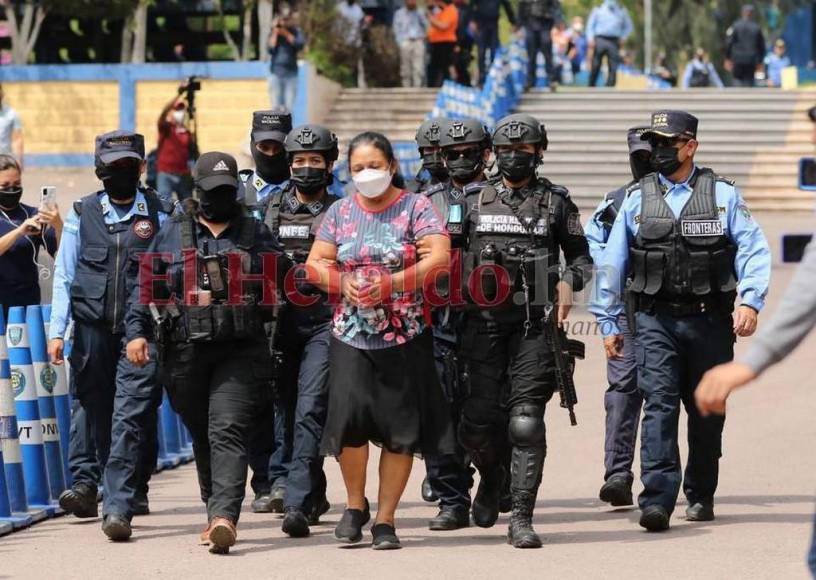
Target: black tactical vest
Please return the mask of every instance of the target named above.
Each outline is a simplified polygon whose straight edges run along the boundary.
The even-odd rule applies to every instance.
[[[74,203],[74,210],[80,218],[80,236],[81,244],[74,278],[70,290],[72,315],[76,321],[89,324],[104,325],[114,333],[124,332],[124,317],[128,295],[136,283],[139,265],[139,254],[147,249],[159,229],[159,213],[170,214],[173,206],[164,201],[151,189],[140,189],[144,196],[146,208],[135,208],[148,215],[134,214],[129,220],[113,224],[106,224],[99,196],[102,191],[88,195]]]
[[[637,185],[636,181],[625,186],[607,193],[603,200],[610,203],[603,211],[599,217],[599,221],[605,228],[608,235],[614,224],[615,220],[626,197],[633,189],[633,185]]]
[[[726,236],[716,201],[715,188],[718,178],[710,169],[700,168],[692,180],[693,193],[677,219],[665,199],[657,174],[649,174],[640,183],[642,197],[639,232],[630,250],[630,274],[632,281],[629,290],[635,293],[671,300],[687,300],[734,291],[737,284],[734,266],[736,247]]]
[[[488,183],[481,192],[476,206],[471,213],[470,232],[466,257],[465,280],[470,281],[474,270],[481,266],[499,266],[507,273],[509,282],[514,290],[518,290],[522,282],[522,272],[530,287],[530,299],[534,300],[535,283],[547,281],[549,287],[558,277],[558,272],[541,278],[541,272],[548,273],[552,266],[558,263],[558,255],[551,234],[551,221],[553,213],[552,195],[566,190],[543,179],[529,186],[523,201],[513,199],[511,190],[498,179]],[[487,269],[480,269],[481,273],[478,278],[486,298],[492,301],[498,289],[497,278]],[[512,291],[508,300],[512,301]]]
[[[422,194],[429,198],[441,217],[445,220],[447,230],[450,236],[452,248],[464,248],[466,244],[467,232],[466,216],[468,215],[468,199],[476,196],[485,186],[485,182],[480,181],[465,185],[461,190],[451,183],[441,183],[429,186],[422,190]]]
[[[329,207],[340,198],[327,193],[322,200],[316,201],[309,204],[306,212],[296,212],[302,204],[296,199],[294,186],[290,186],[286,190],[276,193],[270,197],[265,219],[266,224],[272,233],[276,234],[285,251],[295,263],[300,264],[305,263],[317,233]]]
[[[215,239],[199,240],[197,236],[197,224],[193,213],[172,218],[179,222],[182,253],[193,249],[196,255],[197,288],[211,291],[211,305],[200,305],[178,296],[176,306],[180,314],[174,324],[170,339],[175,342],[221,342],[250,339],[265,340],[264,325],[265,318],[260,303],[264,294],[259,283],[244,283],[239,303],[228,303],[228,256],[232,254],[241,256],[245,275],[258,275],[262,266],[255,249],[256,220],[248,216],[239,217],[235,225],[241,229],[235,242],[224,236]],[[184,287],[180,280],[176,280],[174,285],[177,289]]]

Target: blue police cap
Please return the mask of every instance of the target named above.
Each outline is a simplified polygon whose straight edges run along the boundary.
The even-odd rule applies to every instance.
[[[267,140],[273,140],[283,143],[287,135],[292,129],[292,117],[290,112],[284,107],[280,107],[275,109],[270,110],[254,111],[253,118],[251,136],[255,143]]]
[[[98,163],[106,165],[125,158],[132,158],[143,162],[145,158],[145,148],[143,135],[127,131],[118,130],[96,136],[95,145],[95,157]]]
[[[650,126],[639,126],[628,129],[627,138],[629,150],[629,154],[631,155],[639,151],[646,151],[651,153],[652,149],[651,144],[647,141],[642,140],[642,136],[646,131],[650,130]]]
[[[698,119],[694,116],[684,111],[674,110],[665,110],[652,113],[651,125],[649,129],[642,134],[641,140],[650,140],[656,137],[676,138],[683,137],[690,139],[696,139],[698,124]]]

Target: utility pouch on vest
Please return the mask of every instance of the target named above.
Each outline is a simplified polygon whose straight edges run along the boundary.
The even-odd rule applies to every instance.
[[[227,300],[227,287],[224,278],[220,260],[218,256],[205,256],[203,259],[209,282],[210,289],[214,300]]]

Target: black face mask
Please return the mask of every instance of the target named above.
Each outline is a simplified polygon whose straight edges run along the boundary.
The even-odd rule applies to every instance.
[[[310,196],[316,194],[324,189],[330,182],[330,175],[325,168],[308,167],[302,167],[292,168],[291,173],[291,180],[299,192],[305,195]]]
[[[497,164],[502,176],[511,182],[520,182],[534,175],[538,158],[536,154],[525,151],[517,150],[512,150],[508,151],[502,151],[497,154]]]
[[[422,167],[427,170],[433,179],[437,181],[445,181],[448,177],[448,171],[444,163],[441,151],[437,151],[433,152],[422,154]]]
[[[229,221],[238,214],[240,208],[237,202],[237,189],[230,186],[220,186],[208,191],[198,190],[199,208],[201,215],[208,220],[217,223],[225,223]]]
[[[460,183],[469,183],[483,171],[482,154],[481,150],[466,151],[467,155],[461,155],[453,159],[447,159],[446,164],[450,177]],[[446,156],[451,157],[453,151]]]
[[[678,158],[678,149],[671,147],[659,146],[654,148],[651,157],[651,162],[653,166],[658,172],[664,176],[668,176],[672,175],[678,171],[683,164]]]
[[[643,159],[642,157],[633,155],[634,156],[630,156],[630,167],[634,179],[638,181],[650,173],[655,172],[651,159]]]
[[[15,209],[19,204],[23,191],[22,187],[18,186],[12,186],[5,189],[0,190],[0,207],[8,210]]]
[[[119,201],[126,200],[135,197],[141,174],[141,168],[138,164],[125,167],[113,169],[107,168],[101,169],[97,171],[97,175],[103,182],[105,191],[113,201]]]
[[[251,148],[252,154],[256,167],[256,172],[262,179],[268,183],[276,185],[281,183],[290,177],[289,167],[285,151],[281,151],[274,155],[268,155],[263,153],[256,148],[253,142]]]

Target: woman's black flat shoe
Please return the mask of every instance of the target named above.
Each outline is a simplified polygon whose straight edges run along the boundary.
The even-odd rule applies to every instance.
[[[367,498],[364,510],[354,509],[346,509],[343,514],[335,529],[335,539],[341,542],[350,543],[357,543],[361,541],[363,537],[362,528],[370,519],[370,507]]]
[[[372,533],[373,537],[372,546],[373,550],[388,550],[401,549],[402,546],[393,526],[389,524],[382,523],[376,524],[372,527]]]

